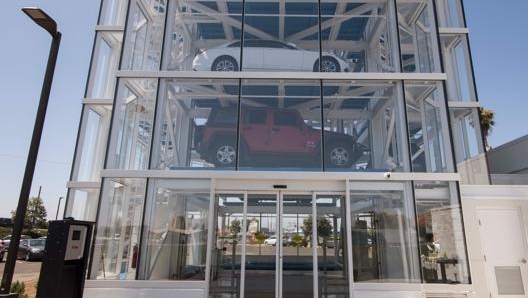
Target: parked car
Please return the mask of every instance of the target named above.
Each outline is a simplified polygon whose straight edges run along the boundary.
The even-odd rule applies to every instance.
[[[6,251],[7,250],[8,250],[12,235],[8,235],[4,237],[0,240],[0,241],[4,246]],[[22,234],[20,238],[21,240],[26,239],[30,239],[31,237],[32,236]]]
[[[267,245],[275,246],[277,242],[277,237],[275,236],[270,236],[270,237],[264,240],[264,244]]]
[[[297,47],[293,44],[274,40],[268,40],[248,39],[243,42],[243,50],[244,62],[243,66],[245,70],[265,70],[288,71],[319,71],[319,60],[322,59],[321,72],[340,72],[349,70],[349,64],[341,58],[333,54],[324,51],[321,56],[318,51],[303,50]],[[240,53],[241,41],[235,41],[209,49],[203,49],[198,52],[193,61],[193,70],[202,71],[238,71],[240,66]]]
[[[0,241],[0,262],[3,262],[4,257],[5,253],[5,247]]]
[[[17,258],[27,260],[25,261],[40,260],[44,257],[44,251],[45,247],[46,239],[25,239],[20,242],[19,248],[17,252]]]
[[[264,244],[267,245],[276,246],[277,242],[277,236],[275,235],[273,235],[268,238],[264,240]],[[287,236],[283,236],[283,240],[282,245],[284,246],[288,246],[290,245],[290,241],[288,237]]]
[[[243,107],[244,114],[241,118],[242,123],[239,130],[240,139],[239,144],[241,160],[244,166],[252,165],[259,160],[274,160],[285,159],[289,161],[296,160],[302,160],[304,165],[320,161],[322,138],[321,130],[312,127],[305,123],[298,111],[293,109],[285,109],[250,107]],[[235,124],[228,123],[231,109],[217,108],[212,110],[205,125],[196,127],[195,146],[203,159],[218,166],[235,166],[237,149],[236,141],[237,132]],[[355,137],[343,133],[328,131],[324,131],[325,165],[329,168],[350,168],[353,163],[363,156],[366,147],[358,143]]]

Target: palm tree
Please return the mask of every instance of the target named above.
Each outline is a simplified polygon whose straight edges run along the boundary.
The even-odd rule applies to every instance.
[[[484,144],[486,151],[490,150],[491,148],[488,144],[487,138],[491,133],[492,129],[495,124],[494,118],[495,114],[493,110],[489,109],[481,108],[479,108],[480,118],[480,125],[482,132]]]

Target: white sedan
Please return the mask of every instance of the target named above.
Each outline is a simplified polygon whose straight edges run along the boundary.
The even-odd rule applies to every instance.
[[[302,71],[319,71],[319,63],[320,57],[319,52],[311,51],[298,48],[294,45],[272,40],[264,40],[250,39],[244,41],[243,66],[243,70]],[[241,41],[236,41],[210,49],[200,50],[193,60],[193,70],[202,71],[238,71],[240,64],[240,53]],[[340,72],[349,70],[349,65],[346,61],[339,57],[330,53],[322,52],[321,72]]]
[[[270,237],[264,240],[264,244],[267,245],[275,246],[277,242],[277,237],[275,236],[270,236]]]

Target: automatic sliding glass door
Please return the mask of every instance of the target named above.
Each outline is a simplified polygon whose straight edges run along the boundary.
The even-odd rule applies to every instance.
[[[286,298],[307,297],[314,297],[314,268],[313,245],[315,242],[312,236],[312,222],[313,206],[312,194],[306,194],[298,195],[281,193],[282,208],[281,213],[281,239],[282,245],[279,249],[281,262],[280,265],[282,273],[282,297]]]
[[[209,297],[216,298],[232,297],[259,298],[348,297],[349,290],[346,258],[347,244],[347,232],[345,228],[345,200],[342,194],[323,195],[312,193],[302,193],[298,194],[278,191],[253,193],[245,192],[238,194],[217,194],[215,200],[215,216],[216,244],[212,258]]]
[[[215,246],[212,256],[209,292],[209,298],[233,298],[237,297],[254,298],[274,298],[279,296],[279,257],[277,248],[280,244],[277,237],[280,233],[279,210],[278,206],[279,192],[257,193],[250,193],[244,192],[239,194],[216,194],[215,201],[215,212],[214,223],[216,232],[215,239]]]
[[[348,274],[346,254],[347,256],[347,231],[345,221],[346,216],[345,211],[345,195],[328,195],[316,194],[316,200],[317,222],[317,248],[318,288],[319,298],[342,298],[349,297]]]
[[[247,215],[247,228],[245,249],[244,294],[243,298],[272,298],[277,297],[279,288],[279,274],[280,270],[278,264],[278,247],[280,246],[279,235],[280,222],[278,220],[278,192],[270,193],[248,194]]]
[[[209,298],[230,298],[239,297],[241,285],[241,267],[243,254],[241,249],[243,225],[244,221],[244,210],[245,194],[216,194],[215,199],[214,217],[215,244],[212,252],[211,263]]]

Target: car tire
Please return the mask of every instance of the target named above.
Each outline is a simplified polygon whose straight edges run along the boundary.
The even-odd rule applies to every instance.
[[[210,153],[211,155],[211,159],[215,165],[223,167],[230,167],[235,166],[236,162],[236,147],[232,144],[234,143],[231,139],[227,138],[222,141],[218,141],[213,144],[212,149]]]
[[[31,253],[26,253],[24,260],[28,262],[31,261],[30,254]]]
[[[233,57],[229,56],[221,56],[217,58],[216,58],[212,65],[211,70],[214,71],[238,71],[238,64],[236,60]]]
[[[351,167],[353,160],[353,155],[354,157],[353,151],[351,147],[345,144],[339,143],[336,143],[328,145],[325,156],[325,167],[330,168],[347,168]]]
[[[319,69],[319,59],[315,62],[313,71],[316,72],[340,72],[340,66],[338,62],[335,58],[329,56],[326,56],[322,57],[322,62],[321,69]]]

